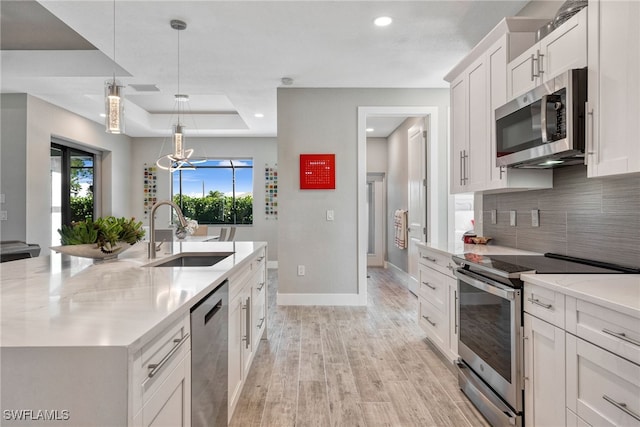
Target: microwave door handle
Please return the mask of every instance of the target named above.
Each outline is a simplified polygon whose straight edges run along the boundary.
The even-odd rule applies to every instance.
[[[541,124],[542,142],[547,143],[549,142],[548,138],[547,125],[547,109],[548,95],[544,94],[541,98],[540,113],[541,120]]]

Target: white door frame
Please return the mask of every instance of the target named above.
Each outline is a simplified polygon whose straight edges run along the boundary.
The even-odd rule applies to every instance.
[[[430,141],[438,141],[438,108],[433,106],[395,107],[388,106],[374,107],[363,106],[358,108],[358,119],[357,130],[358,134],[357,153],[357,228],[358,232],[357,259],[358,280],[357,287],[359,305],[367,305],[367,255],[368,233],[366,181],[367,169],[366,142],[366,125],[368,116],[395,116],[399,117],[418,116],[430,116]]]

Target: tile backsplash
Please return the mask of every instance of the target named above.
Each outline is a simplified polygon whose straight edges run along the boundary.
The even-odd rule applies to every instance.
[[[554,169],[554,189],[483,195],[483,235],[493,237],[493,244],[544,253],[550,252],[640,267],[640,174],[606,178],[586,178],[586,166],[573,166]],[[532,227],[531,210],[539,209],[539,227]],[[516,210],[516,226],[510,226],[509,215],[512,210]],[[491,224],[491,210],[497,210],[497,224]]]

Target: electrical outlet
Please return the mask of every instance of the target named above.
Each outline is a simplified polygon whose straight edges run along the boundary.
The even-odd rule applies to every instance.
[[[531,212],[531,223],[532,227],[539,227],[539,210],[537,209],[532,209]]]
[[[516,226],[516,212],[515,210],[511,210],[510,213],[510,226]]]
[[[4,193],[0,193],[0,203],[5,203],[5,195]]]
[[[334,221],[334,211],[332,210],[327,210],[326,213],[326,220],[329,221]]]
[[[498,210],[494,209],[490,211],[491,213],[491,224],[497,224],[497,211]]]
[[[305,274],[305,266],[303,265],[298,265],[297,268],[297,275],[300,276],[304,276]]]

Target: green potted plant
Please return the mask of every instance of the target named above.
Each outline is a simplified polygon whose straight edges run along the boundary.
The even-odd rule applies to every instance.
[[[127,219],[108,216],[99,218],[94,221],[90,220],[75,222],[70,226],[63,225],[58,231],[61,237],[61,246],[51,247],[54,251],[77,256],[99,259],[115,258],[119,254],[144,237],[144,232],[141,221],[137,222],[134,218]]]

